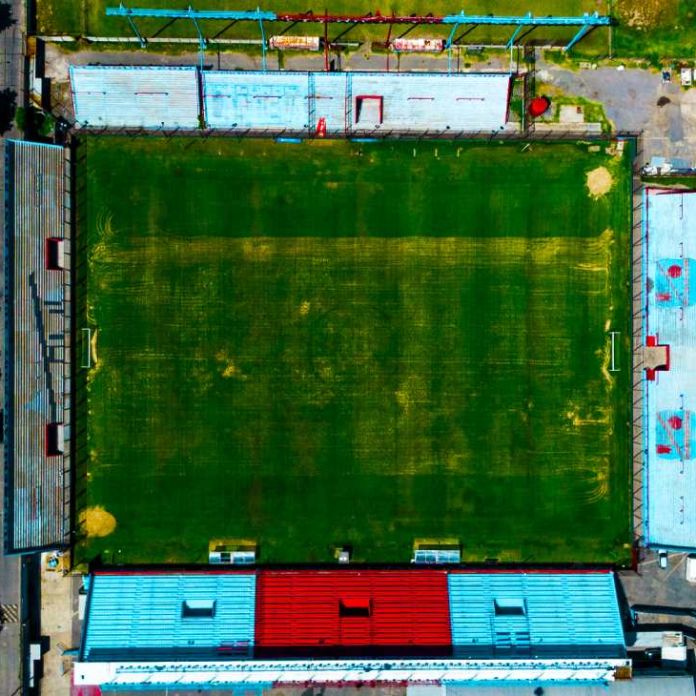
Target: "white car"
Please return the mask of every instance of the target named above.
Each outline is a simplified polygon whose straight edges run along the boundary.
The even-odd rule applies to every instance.
[[[658,550],[658,557],[659,567],[662,569],[666,569],[668,566],[668,554],[666,550]]]

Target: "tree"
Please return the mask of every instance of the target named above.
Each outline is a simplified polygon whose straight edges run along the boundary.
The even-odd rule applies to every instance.
[[[16,107],[16,101],[17,95],[15,91],[9,88],[6,88],[0,91],[0,135],[5,133],[12,127],[12,123],[15,115]]]
[[[12,7],[10,3],[0,2],[0,33],[16,23],[16,21],[12,15]]]

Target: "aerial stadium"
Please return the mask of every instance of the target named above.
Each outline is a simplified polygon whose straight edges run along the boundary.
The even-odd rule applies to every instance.
[[[603,683],[632,676],[614,571],[632,566],[638,546],[694,548],[692,502],[678,493],[692,487],[693,417],[683,393],[683,327],[690,319],[687,223],[696,213],[694,193],[641,190],[634,181],[635,137],[540,139],[511,119],[516,76],[510,73],[230,71],[189,67],[71,66],[74,119],[69,147],[12,141],[6,144],[6,375],[5,414],[6,550],[14,554],[54,548],[67,552],[73,571],[84,573],[87,601],[74,688],[83,695],[128,688],[259,689],[286,684]],[[585,24],[577,17],[569,41],[580,41]],[[663,231],[678,205],[683,225]]]

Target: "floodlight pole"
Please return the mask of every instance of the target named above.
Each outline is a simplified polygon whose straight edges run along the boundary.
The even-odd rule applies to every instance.
[[[519,24],[515,29],[512,35],[506,45],[506,48],[511,48],[514,44],[514,42],[517,37],[521,31],[524,25],[523,24]],[[531,16],[531,14],[527,16]]]
[[[328,24],[329,20],[328,11],[329,10],[325,9],[324,19],[323,23],[324,29],[324,37],[323,44],[324,54],[324,63],[325,71],[329,72],[330,65],[329,52]]]
[[[448,52],[448,73],[452,73],[452,45],[454,36],[460,24],[457,21],[453,26],[446,43],[445,47]]]
[[[563,51],[567,52],[579,41],[589,32],[592,27],[590,24],[583,24],[575,35],[568,44],[564,47]]]
[[[388,31],[385,46],[387,50],[386,65],[386,69],[389,73],[390,65],[390,60],[391,38],[392,30],[394,25],[391,21],[388,26]]]
[[[138,29],[127,7],[121,1],[120,7],[126,17],[129,24],[139,41],[141,48],[146,48],[147,42],[141,34]]]
[[[202,32],[194,11],[190,5],[188,9],[189,16],[193,23],[198,35],[199,43],[200,69],[203,70],[204,60],[204,56],[205,50],[207,46],[207,42]]]
[[[260,30],[261,36],[262,60],[262,70],[265,72],[267,69],[266,46],[266,42],[265,33],[260,7],[257,6],[257,10]]]

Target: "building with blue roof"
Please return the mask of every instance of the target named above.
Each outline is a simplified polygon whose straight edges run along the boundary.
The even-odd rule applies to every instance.
[[[376,571],[350,569],[341,583],[335,580],[341,571],[293,570],[293,591],[274,595],[274,603],[293,605],[288,610],[263,611],[269,585],[289,574],[289,570],[259,569],[252,573],[219,569],[206,571],[138,572],[103,572],[90,577],[80,656],[74,670],[76,686],[96,686],[103,690],[171,688],[186,689],[258,688],[290,684],[334,684],[361,683],[384,684],[424,683],[445,685],[499,683],[607,683],[631,676],[631,661],[627,658],[613,573],[605,571],[556,572],[516,571],[447,571],[440,569],[405,571],[442,578],[444,611],[431,620],[412,620],[414,602],[423,602],[428,614],[440,603],[439,594],[396,593],[394,601],[386,602],[374,584]],[[450,639],[450,647],[429,658],[418,652],[418,630],[427,633],[440,618]],[[386,625],[400,627],[403,643],[386,652],[373,649]],[[323,654],[320,649],[334,634],[328,629],[341,631],[340,639],[353,647],[349,653]],[[315,637],[316,652],[298,655],[298,637]],[[270,653],[263,650],[271,635],[293,636]],[[363,575],[371,577],[373,584],[363,582]]]
[[[95,574],[89,582],[87,614],[83,629],[81,659],[85,661],[130,660],[200,660],[229,657],[241,658],[250,657],[254,642],[256,576],[251,573],[174,573]]]
[[[453,650],[456,657],[521,657],[547,658],[558,657],[619,657],[625,655],[624,635],[612,573],[540,573],[504,572],[496,573],[449,573],[448,577]]]

